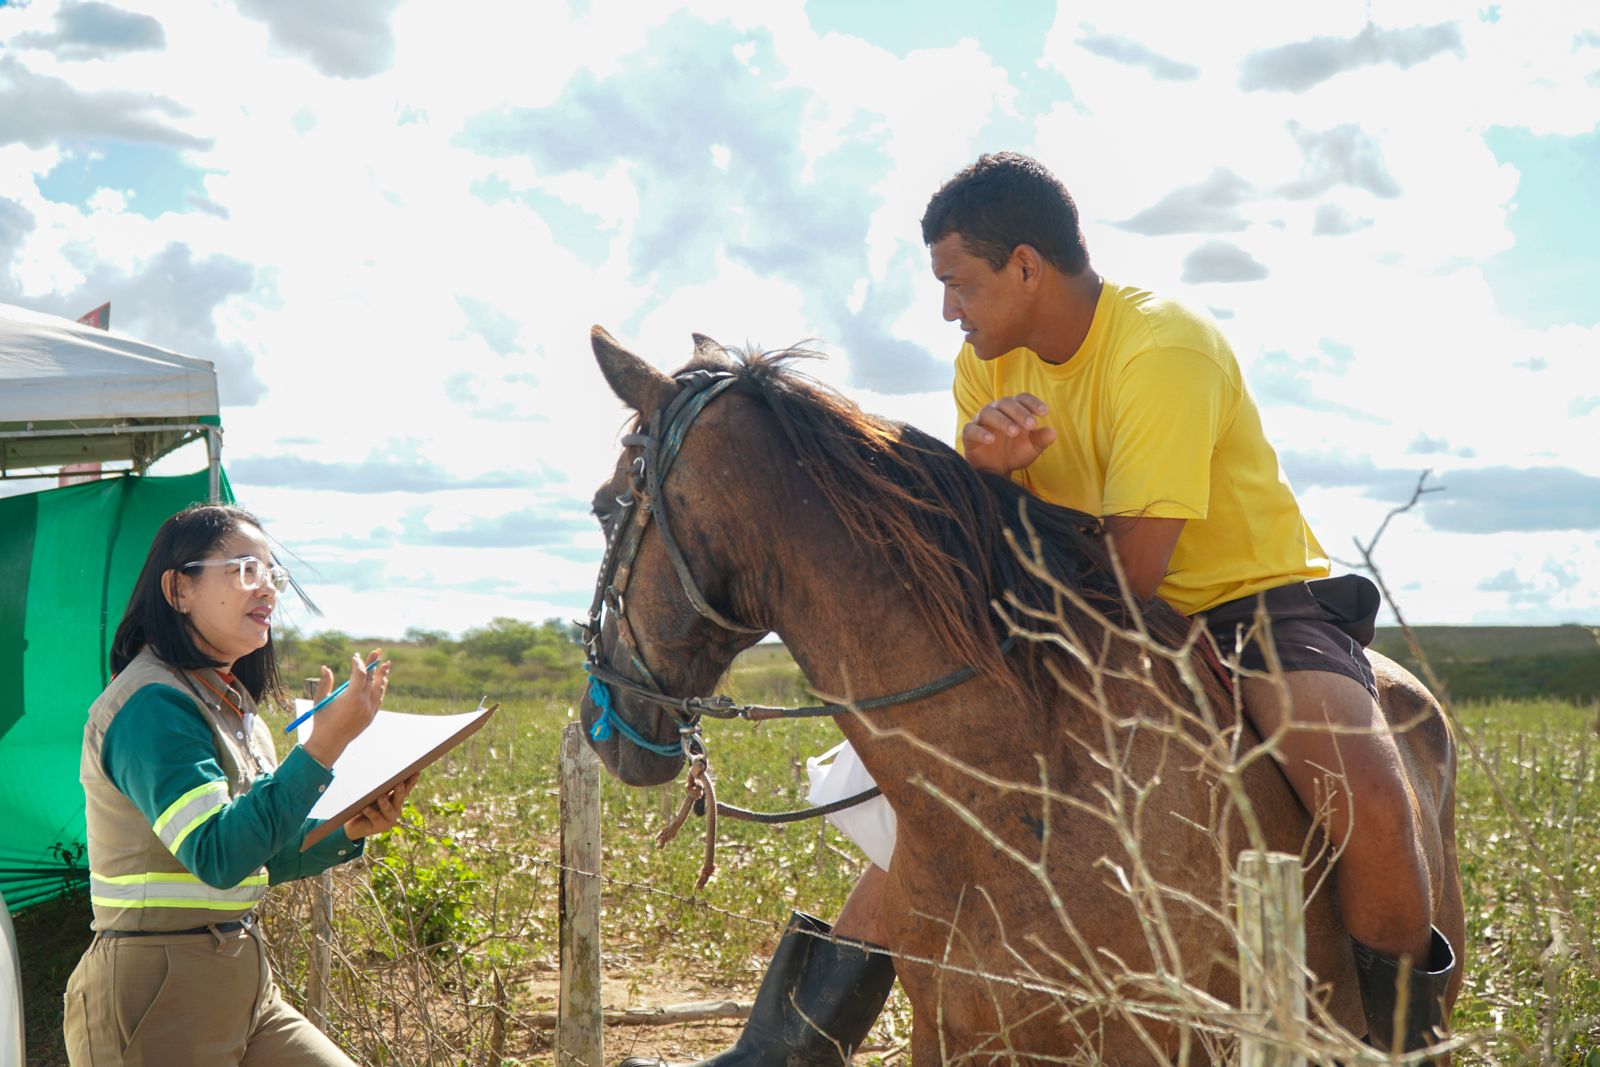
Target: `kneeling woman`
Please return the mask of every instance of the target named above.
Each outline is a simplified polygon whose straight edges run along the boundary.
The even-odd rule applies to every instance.
[[[254,516],[237,508],[202,504],[172,517],[159,529],[115,637],[109,662],[114,679],[89,710],[80,773],[87,800],[88,853],[95,938],[71,977],[66,991],[65,1024],[69,1061],[75,1065],[351,1064],[347,1056],[279,996],[253,910],[269,884],[305,877],[360,855],[365,837],[392,827],[414,777],[303,854],[300,842],[317,823],[306,816],[333,777],[329,769],[351,740],[370,724],[387,687],[388,664],[367,672],[354,656],[345,693],[318,712],[314,735],[277,764],[271,733],[256,715],[257,701],[281,694],[271,635],[273,609],[288,581]],[[323,693],[332,688],[332,672],[323,667]]]

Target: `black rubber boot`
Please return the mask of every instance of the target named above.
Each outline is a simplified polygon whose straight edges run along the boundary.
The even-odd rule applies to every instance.
[[[1401,1052],[1409,1052],[1424,1048],[1440,1040],[1446,1023],[1444,997],[1456,964],[1456,956],[1448,940],[1437,928],[1433,927],[1427,966],[1413,966],[1408,975],[1406,1009],[1400,1025]],[[1359,986],[1368,1028],[1367,1042],[1382,1051],[1389,1051],[1396,1032],[1396,1009],[1399,998],[1400,961],[1377,953],[1359,942],[1352,942]]]
[[[693,1066],[698,1067],[841,1067],[866,1037],[886,1001],[896,977],[891,957],[856,943],[829,941],[830,925],[815,917],[795,912],[764,977],[744,1030],[734,1046]],[[668,1067],[664,1060],[630,1056],[617,1067]]]

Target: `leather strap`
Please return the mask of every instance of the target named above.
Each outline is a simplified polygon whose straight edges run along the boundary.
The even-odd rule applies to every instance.
[[[150,930],[102,930],[95,933],[102,938],[123,938],[169,936],[183,936],[216,933],[230,933],[248,929],[256,923],[255,912],[250,912],[240,919],[206,926],[174,931]]]

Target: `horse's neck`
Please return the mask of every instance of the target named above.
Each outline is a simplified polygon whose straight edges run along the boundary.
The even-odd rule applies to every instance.
[[[760,535],[744,543],[743,589],[752,604],[760,604],[816,694],[837,700],[860,701],[910,691],[944,678],[968,665],[947,653],[934,630],[916,608],[905,582],[919,579],[900,575],[879,553],[856,544],[810,483],[774,481],[762,487],[772,494],[770,506],[786,517],[782,524],[760,524]],[[905,741],[886,740],[877,730],[907,730],[925,745],[955,754],[961,760],[984,760],[984,730],[974,732],[962,724],[973,721],[969,713],[1016,705],[996,683],[980,676],[944,692],[861,715],[844,713],[835,720],[874,775],[884,779],[894,772],[893,759],[907,751]],[[774,470],[794,470],[793,460],[771,464]]]
[[[845,542],[840,538],[821,537],[794,546],[792,558],[807,560],[807,567],[784,566],[773,600],[775,628],[815,691],[834,697],[864,699],[916,687],[960,665],[946,665],[933,635],[886,567]],[[796,539],[805,542],[811,534]]]
[[[826,565],[812,567],[802,582],[785,573],[777,630],[815,693],[834,700],[861,701],[910,691],[945,678],[966,666],[943,651],[935,635],[882,566],[851,551],[832,554],[819,553]],[[834,720],[887,791],[894,760],[907,751],[903,732],[916,736],[911,748],[921,751],[937,749],[965,762],[983,760],[990,745],[960,723],[974,721],[968,712],[1013,703],[992,680],[979,676],[936,695],[911,700],[865,714],[842,714]],[[900,736],[886,742],[884,729]]]

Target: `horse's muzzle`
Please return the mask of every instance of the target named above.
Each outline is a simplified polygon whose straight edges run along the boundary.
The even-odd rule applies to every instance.
[[[642,787],[658,785],[675,779],[683,768],[684,758],[681,752],[668,756],[648,751],[633,744],[619,731],[612,730],[606,738],[595,739],[595,726],[602,714],[586,689],[579,706],[579,716],[585,739],[610,774],[629,786]]]

